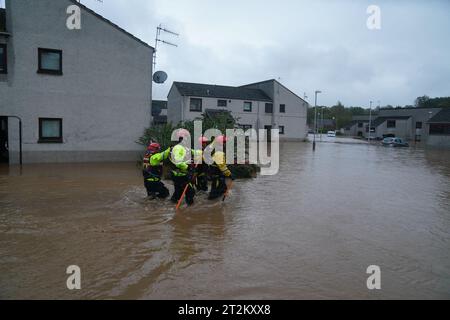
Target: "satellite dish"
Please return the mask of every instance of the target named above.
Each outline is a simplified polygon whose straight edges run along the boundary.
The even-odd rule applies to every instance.
[[[153,81],[156,83],[161,84],[165,82],[167,80],[168,76],[166,72],[162,71],[158,71],[154,73],[153,77]]]

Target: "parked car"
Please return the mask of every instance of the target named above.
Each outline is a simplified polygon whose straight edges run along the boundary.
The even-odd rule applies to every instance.
[[[336,137],[336,132],[334,131],[328,131],[327,136],[330,137]]]
[[[386,146],[395,147],[409,147],[409,144],[401,139],[402,138],[391,137],[387,137],[389,138],[384,138],[382,142],[382,145]]]

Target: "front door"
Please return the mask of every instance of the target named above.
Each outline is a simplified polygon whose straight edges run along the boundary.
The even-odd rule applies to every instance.
[[[0,117],[0,163],[9,163],[8,138],[8,118],[6,117]]]

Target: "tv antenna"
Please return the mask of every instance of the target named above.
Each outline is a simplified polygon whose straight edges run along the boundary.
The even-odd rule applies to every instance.
[[[163,27],[162,28],[162,24],[161,24],[157,27],[156,34],[154,51],[153,60],[153,70],[157,69],[156,68],[157,52],[158,44],[160,43],[171,46],[178,47],[178,45],[171,42],[167,41],[161,39],[161,34],[164,32],[172,35],[178,37],[179,35],[178,33],[174,32]]]
[[[103,3],[103,0],[95,0],[98,2]],[[81,5],[81,0],[79,0],[78,1]]]

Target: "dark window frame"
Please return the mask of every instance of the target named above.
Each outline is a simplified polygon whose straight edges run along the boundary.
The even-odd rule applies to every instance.
[[[265,113],[269,114],[273,114],[273,103],[266,103],[265,106]]]
[[[228,100],[222,99],[218,99],[217,104],[218,107],[227,107],[228,103]],[[223,103],[224,101],[224,105],[221,105],[221,101]]]
[[[280,104],[280,108],[279,112],[282,113],[286,113],[286,104]]]
[[[363,128],[363,124],[365,123],[359,122],[357,126],[359,127],[357,128]]]
[[[39,118],[39,138],[38,143],[63,143],[63,119],[61,118]],[[44,137],[42,136],[43,122],[46,121],[55,121],[55,120],[59,121],[59,137]]]
[[[416,124],[416,129],[423,129],[423,122],[419,121],[417,121]]]
[[[4,61],[0,61],[0,65],[4,65],[4,69],[2,72],[0,69],[0,74],[7,74],[8,72],[8,67],[7,60],[8,62],[7,55],[7,45],[6,43],[2,44],[4,43],[0,44],[0,47],[3,48],[4,52],[4,58],[2,60]]]
[[[279,125],[279,133],[280,135],[284,135],[285,133],[285,126],[283,125]]]
[[[243,112],[252,112],[252,107],[253,105],[251,101],[244,101],[243,108]],[[246,104],[249,104],[250,105],[250,109],[248,110],[246,110]]]
[[[203,108],[203,99],[201,98],[190,98],[189,104],[189,108],[190,112],[202,112]],[[200,101],[200,107],[199,111],[198,109],[193,109],[192,105],[192,101]]]
[[[396,128],[396,120],[387,120],[386,123],[386,127],[389,128]]]
[[[38,48],[38,69],[37,73],[41,74],[58,75],[63,75],[63,51],[58,49],[40,48]],[[60,55],[59,64],[59,70],[46,69],[42,68],[42,54],[47,52],[50,53],[57,53]]]
[[[253,125],[245,124],[243,125],[241,125],[241,129],[245,131],[246,131],[253,128]]]

